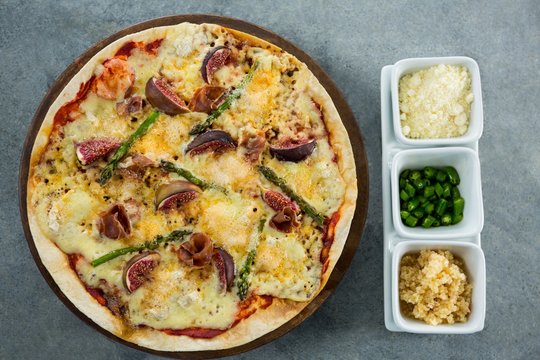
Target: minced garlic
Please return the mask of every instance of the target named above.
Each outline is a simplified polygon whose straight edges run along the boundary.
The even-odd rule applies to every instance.
[[[401,261],[399,279],[399,294],[401,302],[401,310],[405,315],[422,320],[431,325],[437,325],[442,323],[449,324],[466,321],[470,312],[470,307],[472,288],[464,272],[462,262],[454,257],[449,251],[437,250],[424,250],[417,254],[409,254],[404,256]]]
[[[471,104],[474,99],[471,89],[471,78],[468,70],[465,66],[439,64],[426,69],[403,76],[399,82],[399,103],[402,134],[409,138],[418,139],[459,137],[466,133],[469,125]]]

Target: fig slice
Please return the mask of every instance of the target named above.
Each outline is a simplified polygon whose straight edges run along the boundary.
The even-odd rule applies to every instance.
[[[213,262],[217,269],[221,292],[224,293],[230,289],[233,285],[234,281],[234,271],[235,273],[234,261],[231,255],[225,250],[219,247],[215,247],[214,251],[212,256]]]
[[[263,195],[263,199],[268,206],[277,212],[282,211],[285,207],[289,207],[296,213],[300,211],[299,207],[295,202],[285,195],[284,195],[279,192],[272,190],[266,190]]]
[[[152,106],[165,113],[172,116],[188,112],[189,110],[185,103],[173,90],[164,78],[151,77],[146,83],[145,92],[146,98]]]
[[[305,159],[310,155],[311,155],[316,145],[316,139],[310,140],[303,140],[289,141],[279,146],[270,146],[270,154],[275,157],[279,160],[286,161],[297,162],[301,161]]]
[[[201,69],[201,73],[203,80],[207,83],[211,83],[212,79],[212,75],[227,62],[232,53],[230,49],[224,46],[218,46],[207,53],[203,62]]]
[[[197,136],[193,141],[189,143],[186,149],[186,153],[188,153],[191,155],[195,155],[210,151],[217,153],[222,153],[227,150],[234,149],[236,145],[232,138],[227,132],[220,130],[209,130]]]
[[[147,251],[133,257],[128,261],[124,267],[123,274],[123,282],[126,289],[131,293],[138,289],[145,281],[149,280],[149,273],[160,263],[160,257],[159,253],[152,251]]]
[[[175,209],[188,202],[197,198],[200,190],[197,186],[187,181],[181,180],[176,180],[169,183],[160,185],[157,190],[155,196],[155,204],[156,210],[162,210],[167,212],[173,209]]]
[[[75,143],[76,156],[79,161],[83,166],[91,164],[97,160],[106,156],[113,151],[117,149],[120,145],[120,141],[115,139],[105,138],[94,138]]]

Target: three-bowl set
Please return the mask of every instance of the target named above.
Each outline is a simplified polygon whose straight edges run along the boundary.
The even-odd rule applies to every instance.
[[[478,64],[472,59],[467,57],[440,57],[438,58],[414,58],[402,60],[393,65],[383,67],[381,73],[381,117],[382,151],[383,216],[384,250],[384,290],[385,324],[388,330],[416,333],[441,334],[463,334],[481,331],[484,326],[486,289],[485,261],[480,236],[484,221],[480,165],[478,153],[478,141],[482,133],[483,123],[482,94]],[[406,137],[403,133],[400,117],[399,84],[402,77],[415,72],[429,68],[438,64],[459,65],[467,69],[471,79],[471,89],[474,99],[470,104],[469,126],[463,135],[455,137],[418,139]],[[405,315],[399,293],[400,263],[404,255],[417,253],[422,250],[448,250],[463,262],[465,274],[472,287],[469,315],[466,322],[432,325]],[[465,202],[461,221],[453,225],[436,227],[408,226],[403,222],[400,195],[400,174],[409,169],[421,169],[428,166],[433,167],[441,166],[454,168],[460,175],[459,191]]]

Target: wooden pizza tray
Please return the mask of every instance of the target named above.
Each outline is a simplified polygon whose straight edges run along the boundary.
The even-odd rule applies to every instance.
[[[126,28],[97,43],[86,51],[69,66],[57,79],[51,87],[39,106],[31,122],[25,142],[21,159],[19,175],[19,206],[25,235],[32,255],[40,271],[50,287],[59,298],[72,312],[89,325],[112,340],[144,352],[172,358],[185,359],[204,359],[234,355],[253,349],[272,341],[292,330],[315,312],[335,289],[347,270],[355,253],[364,229],[368,210],[369,186],[368,163],[360,130],[353,114],[344,97],[335,84],[319,65],[307,54],[289,41],[270,31],[242,20],[214,15],[196,14],[170,16],[149,20]],[[330,95],[348,132],[354,153],[358,183],[358,196],[356,208],[350,231],[341,256],[331,274],[323,290],[295,317],[280,327],[249,343],[229,349],[191,352],[174,352],[158,351],[142,347],[124,340],[110,333],[96,324],[75,307],[59,288],[43,264],[37,250],[28,224],[27,203],[27,186],[30,157],[34,142],[48,109],[70,80],[95,54],[114,41],[127,35],[151,28],[178,24],[184,22],[199,23],[212,23],[244,32],[265,40],[276,45],[305,63],[318,79]]]

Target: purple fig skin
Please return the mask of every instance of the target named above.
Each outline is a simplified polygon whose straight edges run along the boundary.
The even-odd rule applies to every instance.
[[[145,91],[146,98],[151,105],[160,111],[172,116],[184,113],[190,112],[184,101],[175,93],[163,78],[159,78],[151,77],[146,84]]]
[[[307,142],[300,144],[295,144],[289,145],[285,147],[278,147],[270,146],[270,154],[275,157],[279,160],[284,161],[298,162],[303,160],[310,156],[314,150],[316,145],[316,140],[314,139]]]
[[[123,282],[126,289],[131,293],[138,289],[147,279],[148,274],[159,264],[160,258],[159,252],[147,251],[135,256],[129,260],[124,267],[123,276]]]
[[[199,135],[191,142],[190,142],[186,148],[186,153],[193,155],[199,154],[210,150],[214,151],[221,152],[228,149],[232,149],[236,147],[235,142],[227,132],[220,130],[210,130]]]
[[[115,139],[103,138],[93,138],[78,142],[75,143],[76,156],[80,163],[84,166],[89,165],[99,159],[103,158],[119,147],[121,142]]]
[[[213,74],[219,67],[223,66],[231,54],[231,50],[223,46],[218,46],[212,50],[207,53],[203,62],[201,69],[201,74],[203,79],[206,83],[210,83]]]
[[[177,203],[188,202],[197,197],[200,190],[200,188],[190,182],[182,180],[176,180],[166,184],[160,185],[157,190],[155,196],[155,204],[156,210],[170,210],[172,205],[179,205]],[[174,201],[174,204],[170,203]]]
[[[234,261],[231,255],[225,250],[216,246],[214,249],[214,256],[213,254],[214,263],[218,271],[218,276],[220,280],[220,285],[224,292],[228,290],[233,286],[234,282],[234,274],[235,270]]]
[[[170,196],[165,199],[159,204],[157,209],[164,212],[168,212],[172,210],[176,209],[189,202],[195,199],[199,196],[199,193],[195,191],[187,191],[185,192],[178,193]]]

